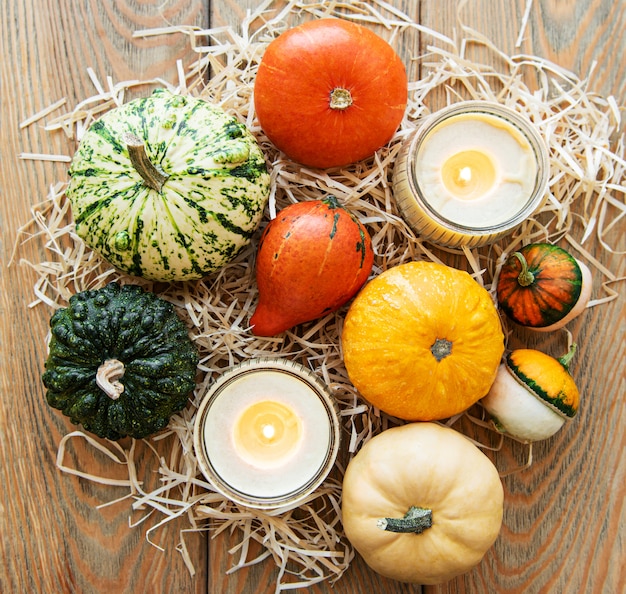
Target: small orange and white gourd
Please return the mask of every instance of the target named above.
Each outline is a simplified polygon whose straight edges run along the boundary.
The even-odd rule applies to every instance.
[[[524,442],[531,442],[546,439],[555,434],[565,423],[576,415],[579,407],[580,395],[577,386],[568,369],[569,363],[575,352],[576,345],[572,345],[567,354],[557,359],[536,349],[517,349],[508,354],[498,371],[496,378],[487,396],[480,401],[491,416],[495,426],[498,430]]]

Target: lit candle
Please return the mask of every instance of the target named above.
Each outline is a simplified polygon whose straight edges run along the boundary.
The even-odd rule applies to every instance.
[[[323,482],[335,461],[339,445],[339,424],[333,400],[323,383],[312,373],[298,364],[277,359],[258,359],[245,362],[224,373],[213,385],[199,407],[195,422],[194,445],[201,470],[214,488],[234,501],[251,507],[272,508],[294,503],[308,495]]]
[[[236,450],[240,457],[252,466],[259,468],[274,468],[285,464],[299,452],[303,439],[303,422],[292,407],[285,403],[275,400],[262,400],[250,405],[241,412],[234,425],[233,442]]]
[[[460,245],[477,246],[492,242],[507,234],[540,207],[545,199],[548,177],[548,160],[546,146],[531,124],[513,110],[500,105],[472,101],[459,103],[436,113],[423,124],[412,139],[404,145],[394,171],[394,192],[399,208],[411,226],[423,237],[436,243],[455,247]]]

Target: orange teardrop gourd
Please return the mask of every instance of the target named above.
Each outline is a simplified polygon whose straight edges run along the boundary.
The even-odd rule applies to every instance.
[[[334,198],[330,196],[324,199],[297,203],[283,208],[267,226],[262,235],[257,253],[256,272],[259,300],[250,322],[252,332],[258,336],[274,336],[299,324],[319,318],[338,309],[352,298],[367,280],[372,268],[374,255],[369,234],[363,225]]]
[[[392,138],[404,115],[408,96],[408,82],[403,62],[387,42],[368,28],[345,20],[325,18],[307,22],[286,31],[270,43],[266,49],[256,75],[254,89],[255,110],[261,127],[269,139],[292,160],[311,167],[326,168],[347,165],[369,157]]]

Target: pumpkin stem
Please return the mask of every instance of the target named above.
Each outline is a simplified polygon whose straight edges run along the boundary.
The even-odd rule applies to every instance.
[[[124,134],[123,139],[127,146],[131,162],[134,167],[141,176],[148,187],[159,192],[160,192],[164,184],[167,180],[169,176],[161,171],[152,163],[147,155],[143,141],[135,135],[131,133]]]
[[[340,110],[346,109],[351,106],[353,102],[350,91],[341,87],[337,87],[331,91],[330,96],[330,104],[331,109]]]
[[[330,194],[322,198],[322,202],[327,205],[330,209],[343,209],[343,207],[339,201],[336,196]]]
[[[98,369],[96,376],[96,384],[113,400],[117,400],[124,391],[124,385],[119,381],[123,376],[125,371],[124,364],[120,361],[116,359],[108,359],[102,363]]]
[[[438,338],[433,344],[430,349],[437,362],[439,362],[446,357],[451,354],[452,350],[452,342],[446,339],[442,339]]]
[[[403,518],[382,518],[377,521],[377,527],[383,530],[398,533],[413,533],[420,534],[432,526],[432,510],[415,506],[411,506]]]
[[[572,359],[575,353],[577,348],[577,344],[573,343],[567,353],[561,357],[557,359],[563,366],[567,370]]]
[[[527,262],[524,256],[519,252],[514,252],[513,255],[518,259],[520,263],[522,268],[518,276],[517,280],[519,284],[523,287],[529,286],[534,282],[535,278],[532,272],[529,270]]]

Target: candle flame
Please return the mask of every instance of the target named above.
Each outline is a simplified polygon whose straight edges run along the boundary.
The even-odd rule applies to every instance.
[[[263,437],[267,439],[267,440],[271,440],[275,435],[276,431],[275,427],[271,424],[267,424],[263,425],[262,430]]]
[[[460,184],[465,185],[472,181],[472,170],[469,166],[465,166],[460,169],[458,176],[458,180]]]
[[[497,171],[493,160],[489,155],[481,151],[473,150],[463,150],[453,154],[445,160],[440,169],[441,180],[446,190],[455,198],[461,200],[473,200],[482,198],[492,190],[497,183]]]
[[[301,446],[303,439],[303,424],[295,409],[289,405],[281,402],[267,399],[255,402],[248,406],[240,413],[233,426],[232,438],[236,450],[243,460],[257,468],[274,468],[284,464],[294,456]]]

